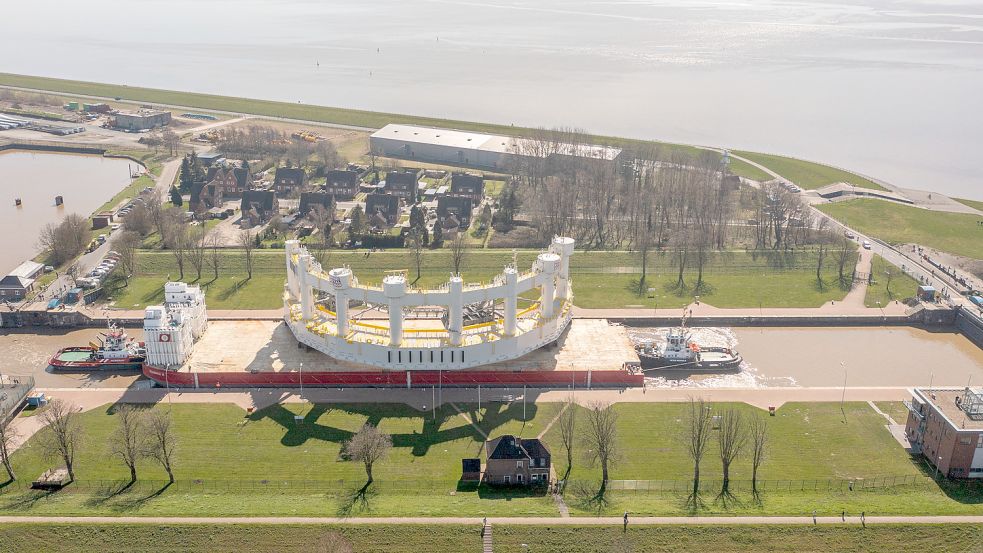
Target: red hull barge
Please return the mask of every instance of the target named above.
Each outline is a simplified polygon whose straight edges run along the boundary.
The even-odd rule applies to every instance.
[[[126,369],[139,370],[142,366],[145,359],[144,355],[133,355],[117,358],[100,358],[97,353],[99,348],[88,346],[62,348],[54,356],[49,359],[48,364],[56,370],[119,370]]]
[[[566,388],[572,384],[577,388],[617,388],[640,387],[644,384],[644,374],[625,370],[610,371],[504,371],[460,370],[456,371],[346,371],[303,372],[303,385],[318,387],[352,387],[415,388],[436,386],[457,387],[472,387],[480,385],[490,387],[505,387]],[[211,389],[215,388],[300,387],[300,372],[183,372],[170,371],[144,364],[142,374],[163,386]]]

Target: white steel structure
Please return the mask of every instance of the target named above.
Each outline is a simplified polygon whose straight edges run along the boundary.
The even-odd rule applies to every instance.
[[[147,364],[161,368],[183,364],[190,357],[194,344],[204,333],[207,323],[207,314],[204,295],[199,287],[180,282],[167,282],[165,286],[165,301],[163,305],[147,307],[145,311],[144,329]]]
[[[341,267],[327,271],[295,240],[286,242],[287,281],[284,297],[286,322],[299,341],[336,359],[361,363],[383,368],[404,370],[463,369],[516,358],[555,341],[571,322],[573,297],[569,269],[569,260],[574,251],[574,239],[555,236],[548,251],[539,254],[530,271],[521,272],[513,265],[508,266],[488,284],[465,284],[460,275],[451,275],[447,283],[435,289],[418,289],[409,286],[403,274],[389,274],[380,286],[361,285],[348,267]],[[520,295],[534,289],[540,292],[539,299],[523,309],[519,309]],[[362,321],[353,316],[355,309],[389,316],[378,320]]]

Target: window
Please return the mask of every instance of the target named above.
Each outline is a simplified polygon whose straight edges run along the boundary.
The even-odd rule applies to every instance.
[[[977,448],[983,448],[983,434],[980,434],[978,437]]]
[[[504,477],[504,481],[506,484],[510,484],[511,482],[511,476],[509,475],[505,475]]]
[[[523,468],[523,461],[520,460],[516,462],[516,468],[519,469]]]
[[[546,467],[546,459],[544,458],[540,458],[539,461],[539,466],[542,467]]]
[[[960,436],[959,439],[959,443],[962,445],[968,445],[972,443],[972,441],[971,436]]]

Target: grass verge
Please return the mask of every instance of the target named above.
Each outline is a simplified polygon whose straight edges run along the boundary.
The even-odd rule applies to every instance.
[[[947,252],[977,259],[983,259],[983,228],[980,224],[981,217],[977,215],[933,211],[872,199],[859,199],[820,205],[817,208],[848,226],[855,228],[865,234],[877,237],[893,244],[916,243]]]
[[[862,176],[846,171],[818,163],[775,155],[741,151],[734,151],[735,154],[760,164],[770,169],[804,189],[814,189],[838,182],[846,182],[859,187],[877,190],[885,190],[882,186]]]
[[[872,259],[872,268],[873,282],[868,285],[865,297],[865,303],[866,307],[874,308],[884,306],[896,300],[905,300],[916,296],[919,283],[912,277],[904,272],[899,268],[878,255],[874,255]],[[889,285],[887,272],[891,273]]]

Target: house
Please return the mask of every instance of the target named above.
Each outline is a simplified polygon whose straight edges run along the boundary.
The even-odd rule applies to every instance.
[[[948,478],[983,479],[983,387],[935,387],[928,389],[914,388],[911,402],[904,402],[909,411],[905,427],[905,435],[911,445],[911,453],[922,455],[939,473]]]
[[[392,194],[370,194],[366,197],[365,212],[366,220],[370,227],[377,228],[390,227],[395,225],[399,218],[399,206],[400,198]]]
[[[114,215],[112,212],[104,211],[92,216],[92,229],[94,230],[109,227],[114,221]]]
[[[273,187],[279,195],[285,195],[302,190],[307,183],[307,176],[305,171],[301,168],[278,167],[275,172],[274,183]]]
[[[171,112],[148,109],[142,109],[135,111],[122,111],[116,114],[114,124],[115,128],[131,131],[147,130],[167,125],[171,120]]]
[[[195,212],[205,211],[222,206],[224,202],[224,197],[222,193],[222,188],[215,183],[194,182],[191,188],[189,204],[190,209]]]
[[[32,261],[25,261],[0,280],[0,301],[18,301],[23,299],[27,294],[33,290],[36,279],[43,271],[45,265]]]
[[[476,482],[480,481],[481,475],[481,460],[477,458],[466,458],[462,460],[462,475],[460,480],[466,482]]]
[[[387,193],[395,195],[408,205],[416,204],[418,187],[421,171],[414,169],[403,169],[396,171],[389,171],[386,176],[385,189]]]
[[[248,165],[241,167],[229,163],[222,165],[217,165],[209,168],[206,174],[205,182],[214,185],[218,188],[217,193],[220,192],[223,198],[241,198],[244,192],[251,188],[252,175]]]
[[[323,192],[302,192],[300,197],[299,212],[301,217],[307,216],[310,211],[316,206],[320,206],[331,215],[333,222],[335,210],[335,199],[333,195]]]
[[[521,439],[511,435],[504,435],[497,438],[488,440],[485,445],[486,456],[485,481],[490,484],[509,485],[526,485],[547,484],[550,479],[551,457],[549,450],[539,439]]]
[[[451,186],[450,191],[451,195],[469,198],[477,205],[482,199],[484,191],[484,180],[482,176],[468,173],[452,173]]]
[[[452,196],[440,196],[437,200],[437,214],[438,220],[442,225],[445,230],[456,228],[466,229],[470,227],[473,206],[471,198]]]
[[[334,195],[336,199],[347,200],[351,200],[359,191],[359,180],[357,171],[343,170],[331,170],[326,172],[326,177],[325,192]]]
[[[241,204],[242,224],[246,226],[256,226],[267,222],[275,215],[279,213],[279,204],[275,192],[271,190],[247,190],[242,195]]]

